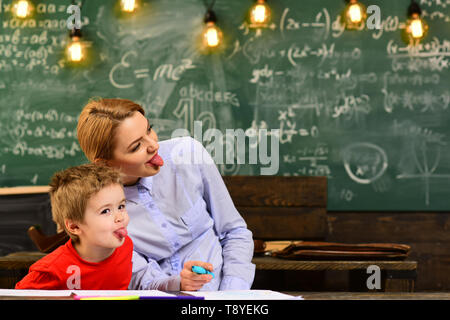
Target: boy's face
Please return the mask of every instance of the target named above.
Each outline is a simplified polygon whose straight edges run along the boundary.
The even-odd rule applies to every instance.
[[[95,248],[104,248],[113,249],[121,246],[125,242],[126,229],[129,222],[129,218],[125,206],[125,196],[122,186],[118,184],[114,184],[104,188],[90,198],[87,203],[85,214],[83,222],[78,224],[80,241],[83,245]]]

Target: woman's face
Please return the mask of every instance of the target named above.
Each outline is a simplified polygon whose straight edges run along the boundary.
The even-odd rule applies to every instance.
[[[159,147],[157,134],[152,129],[148,120],[139,112],[135,112],[132,116],[124,119],[118,127],[114,138],[116,139],[115,148],[113,151],[113,159],[107,161],[109,165],[119,169],[123,175],[122,179],[125,185],[136,183],[140,177],[145,177],[154,175],[159,172],[160,168],[163,164],[162,159],[157,155]]]

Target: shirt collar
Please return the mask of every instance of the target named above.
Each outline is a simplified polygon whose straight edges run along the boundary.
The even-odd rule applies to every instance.
[[[136,184],[136,185],[140,185],[144,187],[150,191],[152,190],[153,176],[148,176],[150,177],[144,177],[139,179],[139,180]]]
[[[125,186],[124,188],[124,192],[127,200],[128,199],[138,199],[139,197],[139,190],[140,188],[144,188],[151,192],[152,188],[152,184],[153,178],[151,175],[150,177],[146,177],[140,178],[136,184],[129,186]]]

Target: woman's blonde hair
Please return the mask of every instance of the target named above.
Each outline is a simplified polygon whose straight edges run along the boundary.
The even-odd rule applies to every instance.
[[[50,196],[52,211],[52,218],[57,225],[59,230],[64,229],[71,238],[73,242],[78,242],[78,236],[70,233],[66,228],[65,221],[70,220],[76,222],[83,222],[87,204],[90,198],[105,187],[115,184],[121,185],[120,173],[115,168],[97,164],[91,163],[65,169],[53,175],[50,183]]]
[[[136,111],[145,116],[145,110],[139,105],[130,100],[122,99],[91,99],[85,106],[82,111],[79,118],[77,128],[77,135],[80,146],[89,161],[93,162],[97,159],[104,160],[108,160],[112,159],[115,146],[115,135],[117,128],[122,121],[127,118],[132,116]]]

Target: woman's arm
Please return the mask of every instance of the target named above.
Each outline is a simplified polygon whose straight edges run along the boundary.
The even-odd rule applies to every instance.
[[[198,141],[194,140],[195,148],[195,152],[201,152],[203,161],[200,167],[204,188],[204,192],[203,196],[214,221],[214,228],[219,237],[223,250],[222,254],[224,263],[222,268],[223,274],[223,278],[218,290],[250,289],[254,279],[255,269],[255,265],[251,263],[253,255],[254,245],[251,231],[247,229],[246,223],[235,207],[220,173],[207,150]]]
[[[128,288],[131,290],[150,290],[173,291],[180,291],[180,275],[169,276],[162,271],[159,265],[156,261],[145,256],[133,250],[133,255],[132,260],[133,264],[132,271],[132,277]]]
[[[150,290],[173,291],[195,291],[201,288],[206,283],[208,282],[213,278],[209,275],[199,275],[192,272],[191,268],[195,265],[203,267],[209,270],[213,269],[211,264],[199,261],[187,261],[179,275],[173,276],[168,276],[163,272],[158,264],[155,260],[147,258],[135,251],[133,251],[133,264],[132,277],[128,289],[133,290]]]

